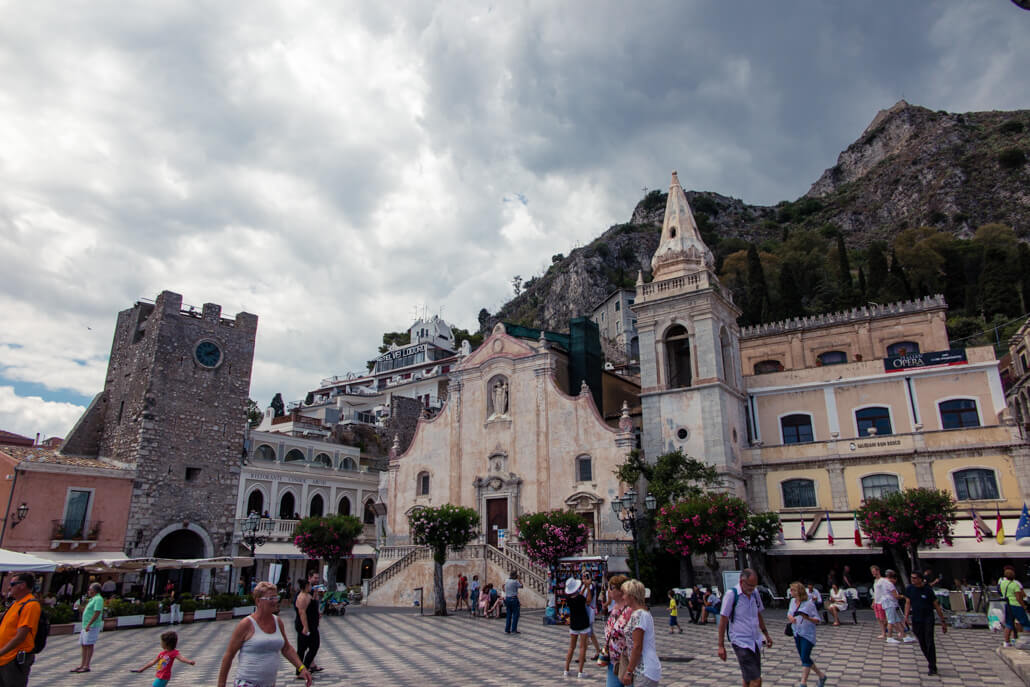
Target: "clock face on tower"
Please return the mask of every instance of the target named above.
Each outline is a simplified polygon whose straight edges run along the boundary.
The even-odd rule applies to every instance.
[[[200,365],[209,368],[216,368],[222,362],[222,352],[218,345],[211,341],[204,340],[198,343],[195,348],[194,353],[195,358]]]

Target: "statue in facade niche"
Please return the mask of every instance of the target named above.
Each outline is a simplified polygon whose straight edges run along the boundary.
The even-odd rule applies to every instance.
[[[497,380],[493,385],[491,390],[492,400],[492,416],[497,416],[506,415],[508,411],[508,389],[506,381],[502,378]]]

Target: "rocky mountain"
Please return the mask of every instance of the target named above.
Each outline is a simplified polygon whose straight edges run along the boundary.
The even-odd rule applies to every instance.
[[[720,270],[725,257],[755,243],[764,250],[797,231],[818,230],[827,236],[841,233],[848,248],[860,251],[876,240],[891,244],[898,232],[927,225],[965,239],[987,222],[1009,225],[1023,242],[1030,238],[1030,110],[963,113],[936,112],[901,101],[889,109],[880,111],[862,134],[814,184],[803,197],[771,206],[758,206],[712,192],[686,192],[704,238],[716,254]],[[566,329],[569,318],[587,314],[617,286],[633,287],[639,270],[647,277],[663,219],[666,193],[652,190],[636,205],[628,223],[611,227],[587,246],[575,249],[569,256],[554,255],[549,270],[525,282],[519,293],[496,313],[480,312],[480,323],[485,329],[501,319],[560,331]]]

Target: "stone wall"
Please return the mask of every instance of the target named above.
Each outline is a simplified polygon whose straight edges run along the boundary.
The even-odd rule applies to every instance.
[[[423,405],[418,399],[410,398],[393,394],[390,400],[390,417],[386,427],[386,434],[384,445],[388,447],[392,446],[395,434],[399,439],[399,452],[406,451],[410,445],[417,423],[423,412]]]

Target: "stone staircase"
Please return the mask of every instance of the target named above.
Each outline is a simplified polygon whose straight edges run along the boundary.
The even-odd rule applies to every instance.
[[[485,560],[506,571],[516,571],[524,585],[541,596],[546,598],[548,591],[548,577],[546,569],[533,563],[518,545],[509,546],[502,550],[488,544],[471,544],[460,551],[448,550],[448,561],[470,561]],[[432,560],[432,552],[429,546],[395,546],[381,548],[379,557],[381,562],[394,561],[367,582],[366,597],[385,585],[391,580],[417,562]]]

